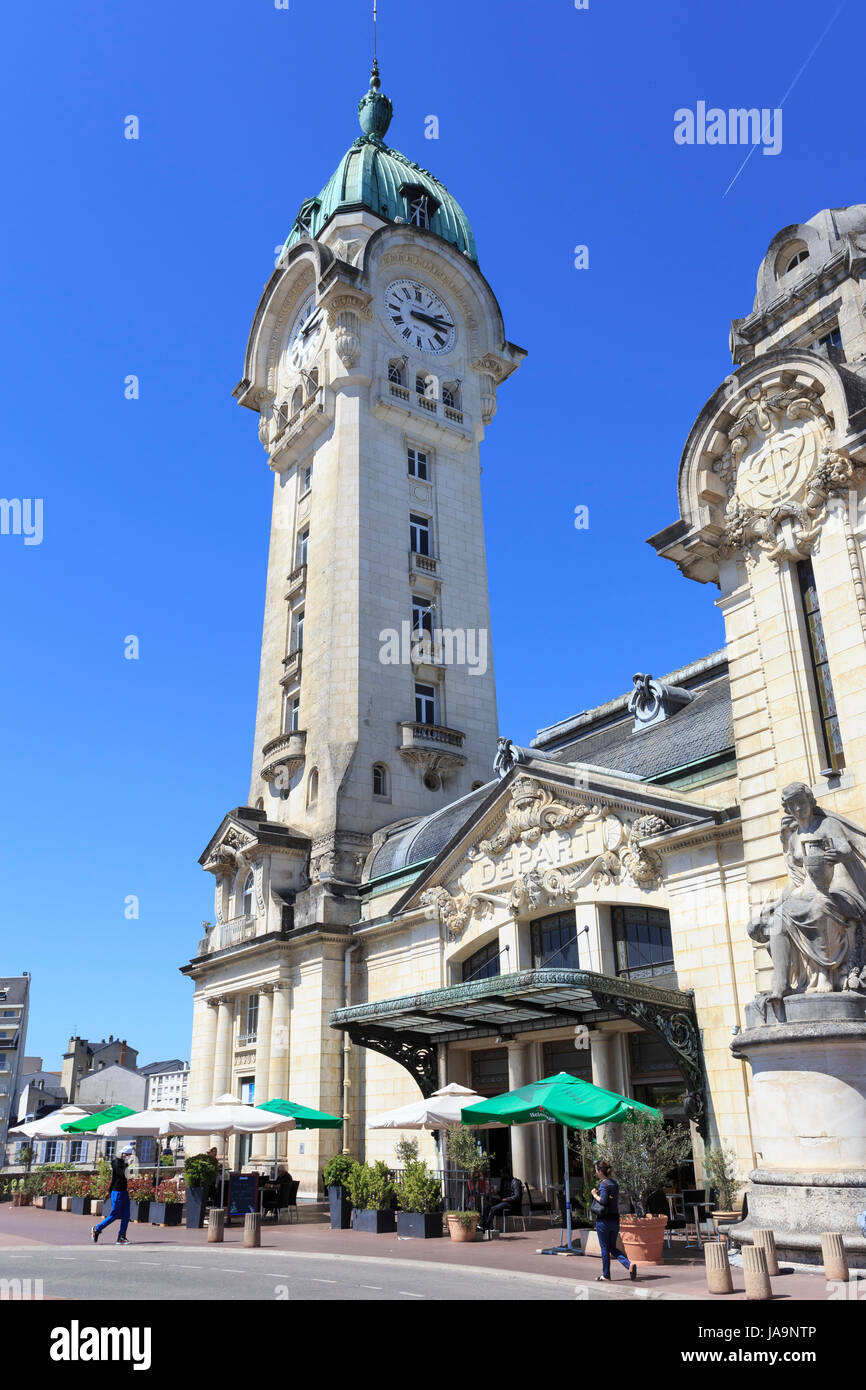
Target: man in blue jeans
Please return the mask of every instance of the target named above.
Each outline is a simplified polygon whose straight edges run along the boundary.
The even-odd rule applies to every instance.
[[[134,1147],[130,1144],[123,1149],[120,1157],[111,1159],[111,1183],[110,1187],[111,1207],[110,1214],[100,1223],[92,1227],[91,1236],[93,1243],[97,1243],[100,1233],[114,1221],[120,1221],[120,1228],[116,1243],[121,1244],[128,1244],[126,1233],[130,1217],[130,1203],[126,1170],[126,1159],[134,1153]]]

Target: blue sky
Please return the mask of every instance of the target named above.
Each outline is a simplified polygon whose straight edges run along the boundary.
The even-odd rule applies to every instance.
[[[2,839],[7,887],[0,970],[33,972],[30,1050],[56,1067],[70,1033],[125,1036],[145,1061],[189,1053],[191,986],[176,970],[193,952],[213,897],[196,859],[225,810],[247,799],[272,482],[251,415],[232,401],[252,312],[301,199],[317,193],[357,133],[355,109],[370,72],[370,0],[292,0],[285,11],[266,0],[54,4],[12,8],[5,14],[2,95],[6,207],[2,254],[3,496],[44,499],[43,544],[0,535],[4,665]],[[384,87],[396,106],[388,141],[438,174],[471,215],[483,270],[501,301],[508,333],[530,356],[505,388],[484,448],[484,498],[501,732],[526,742],[538,727],[629,689],[634,670],[661,674],[723,643],[713,590],[686,581],[643,542],[675,517],[679,453],[695,415],[729,369],[728,321],[750,311],[758,263],[775,232],[824,208],[862,201],[862,10],[849,0],[785,102],[781,154],[755,153],[726,197],[744,149],[674,144],[674,110],[697,104],[775,108],[836,11],[795,0],[728,0],[724,6],[571,0],[439,0],[422,6],[379,0],[379,54]],[[124,117],[140,117],[140,140],[123,139]],[[140,638],[140,660],[123,659],[126,635]],[[140,399],[124,400],[124,378],[140,377]],[[423,138],[427,115],[439,116],[439,140]],[[589,529],[574,529],[575,506],[589,507]],[[589,269],[573,268],[577,244],[589,247]],[[125,920],[124,901],[136,894],[141,916]]]

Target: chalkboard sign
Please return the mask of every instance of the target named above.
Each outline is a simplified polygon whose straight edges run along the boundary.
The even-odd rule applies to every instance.
[[[228,1217],[241,1216],[259,1211],[258,1192],[259,1178],[257,1174],[250,1174],[232,1173],[229,1177],[228,1208]]]

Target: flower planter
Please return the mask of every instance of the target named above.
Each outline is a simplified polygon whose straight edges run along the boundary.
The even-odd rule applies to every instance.
[[[39,1208],[44,1208],[45,1202],[45,1198],[43,1194],[38,1196],[34,1197],[33,1205]]]
[[[628,1215],[620,1217],[620,1236],[625,1253],[629,1260],[641,1265],[660,1265],[663,1261],[664,1234],[668,1220],[667,1216],[640,1217]]]
[[[149,1219],[149,1211],[151,1203],[147,1200],[143,1201],[130,1201],[130,1221],[146,1223]]]
[[[61,1210],[68,1212],[71,1210],[71,1204],[74,1199],[70,1196],[61,1196],[60,1202]]]
[[[383,1210],[355,1208],[354,1213],[354,1229],[372,1233],[387,1233],[396,1231],[396,1213],[389,1209]]]
[[[57,1194],[49,1194],[44,1197],[44,1209],[51,1211],[56,1211],[60,1210],[61,1197]]]
[[[184,1210],[184,1204],[177,1202],[166,1203],[162,1202],[151,1202],[149,1220],[151,1224],[159,1224],[167,1226],[179,1226],[182,1221]]]
[[[351,1216],[353,1208],[346,1195],[346,1190],[341,1186],[330,1186],[328,1192],[330,1211],[330,1221],[331,1229],[349,1229],[352,1223]]]
[[[186,1225],[188,1229],[202,1229],[203,1225],[207,1190],[203,1187],[187,1187],[185,1204],[186,1213]]]
[[[74,1214],[82,1215],[86,1214],[89,1210],[90,1199],[83,1196],[73,1196],[70,1200],[70,1205],[69,1210]]]
[[[475,1240],[478,1220],[478,1213],[471,1213],[473,1219],[465,1226],[458,1216],[451,1214],[446,1215],[450,1238],[457,1242],[470,1242]]]
[[[12,1206],[19,1207],[30,1206],[32,1203],[32,1193],[14,1193],[12,1200]]]
[[[399,1211],[397,1215],[397,1230],[398,1236],[427,1239],[429,1238],[444,1237],[442,1212],[426,1213]]]

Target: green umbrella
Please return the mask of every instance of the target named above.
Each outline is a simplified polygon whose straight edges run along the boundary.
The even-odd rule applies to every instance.
[[[295,1118],[295,1129],[330,1128],[342,1128],[342,1120],[337,1116],[281,1099],[272,1099],[255,1107],[287,1117]],[[274,1178],[277,1171],[277,1137],[275,1133],[274,1170]]]
[[[660,1111],[634,1100],[603,1089],[565,1072],[561,1072],[461,1110],[461,1119],[464,1124],[479,1126],[486,1121],[509,1125],[539,1122],[555,1122],[563,1125],[563,1134],[567,1243],[551,1253],[582,1254],[572,1246],[572,1235],[567,1137],[566,1128],[591,1129],[603,1124],[633,1121],[642,1114],[661,1120]]]
[[[96,1133],[104,1124],[134,1115],[138,1112],[121,1104],[117,1104],[75,1121],[60,1125],[63,1130],[73,1133]]]

